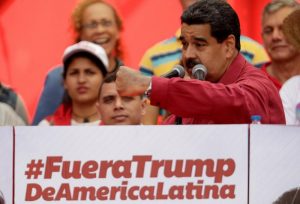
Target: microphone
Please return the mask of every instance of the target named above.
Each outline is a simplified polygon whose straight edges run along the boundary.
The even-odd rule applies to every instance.
[[[195,79],[202,80],[202,81],[206,79],[205,78],[207,74],[207,68],[202,64],[198,64],[194,66],[192,70],[192,75]]]
[[[185,74],[185,70],[184,70],[183,66],[179,65],[175,65],[173,69],[167,73],[161,76],[161,77],[168,78],[178,77],[183,78]]]

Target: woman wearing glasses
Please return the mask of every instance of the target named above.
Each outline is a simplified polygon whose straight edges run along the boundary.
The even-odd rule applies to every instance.
[[[120,17],[114,8],[109,4],[102,0],[84,0],[79,3],[74,10],[72,16],[72,22],[76,37],[76,41],[78,42],[82,40],[93,42],[102,46],[106,52],[109,62],[108,72],[111,72],[117,69],[122,64],[121,60],[122,56],[120,38],[122,27],[122,22]],[[62,72],[63,72],[63,66],[58,66],[48,73],[44,86],[33,121],[33,125],[37,125],[44,117],[53,113],[61,103],[64,95]]]

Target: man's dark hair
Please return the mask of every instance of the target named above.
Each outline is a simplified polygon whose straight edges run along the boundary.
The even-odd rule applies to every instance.
[[[108,73],[105,78],[104,78],[102,83],[101,84],[99,88],[98,95],[98,99],[100,99],[101,92],[103,85],[103,84],[108,83],[112,83],[116,81],[116,77],[117,71],[113,71],[115,72]],[[142,93],[141,98],[143,98],[143,94]]]
[[[103,83],[111,83],[116,81],[116,72],[112,72],[108,74],[107,74],[105,78],[103,79]]]
[[[103,81],[100,86],[99,88],[98,95],[98,100],[100,97],[101,91],[104,83],[111,83],[116,81],[116,71],[110,73],[108,73],[103,80]]]
[[[222,43],[230,34],[234,35],[236,40],[236,46],[237,50],[240,50],[240,25],[238,17],[236,13],[230,5],[224,0],[200,0],[186,9],[183,13],[181,17],[181,22],[189,25],[200,24],[209,24],[211,27],[211,35],[216,39],[218,43]]]

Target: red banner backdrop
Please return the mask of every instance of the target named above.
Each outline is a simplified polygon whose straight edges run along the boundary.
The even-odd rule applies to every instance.
[[[28,108],[31,117],[33,116],[43,84],[46,73],[54,66],[60,64],[63,51],[65,47],[73,41],[70,25],[70,15],[73,8],[77,1],[73,0],[64,1],[58,0],[48,0],[38,1],[26,0],[20,1],[8,0],[0,1],[0,81],[9,85],[22,95]],[[123,19],[124,23],[123,42],[125,50],[124,64],[137,68],[139,61],[145,50],[153,44],[173,34],[180,25],[180,21],[181,7],[178,0],[107,0],[117,8]],[[233,6],[240,16],[242,31],[243,34],[253,38],[260,42],[260,20],[262,8],[269,0],[230,0],[229,2]]]

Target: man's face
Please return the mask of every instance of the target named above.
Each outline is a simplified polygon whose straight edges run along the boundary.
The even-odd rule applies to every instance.
[[[294,11],[294,8],[284,7],[279,10],[269,14],[265,14],[263,17],[262,24],[262,36],[264,43],[265,48],[270,57],[272,61],[278,62],[282,62],[289,61],[295,56],[300,54],[296,51],[296,50],[292,45],[288,43],[282,31],[282,27],[283,21],[288,15]]]
[[[82,29],[80,35],[81,40],[85,40],[93,42],[102,46],[105,50],[109,57],[115,49],[117,42],[120,37],[120,33],[117,24],[113,11],[110,7],[105,4],[101,3],[96,3],[89,6],[84,10],[82,18]]]
[[[140,125],[141,123],[142,117],[145,113],[145,103],[140,96],[128,97],[121,97],[116,90],[116,85],[114,81],[110,83],[104,83],[102,87],[100,96],[97,107],[102,119],[103,123],[106,125]]]
[[[208,72],[206,78],[207,81],[216,82],[221,78],[224,73],[231,62],[230,59],[233,55],[235,43],[234,38],[230,37],[232,39],[226,39],[223,43],[218,43],[216,39],[211,36],[211,30],[210,25],[206,24],[187,25],[183,23],[181,29],[181,37],[180,37],[182,44],[182,60],[188,74],[192,77],[192,68],[197,64],[203,64],[207,68]]]

